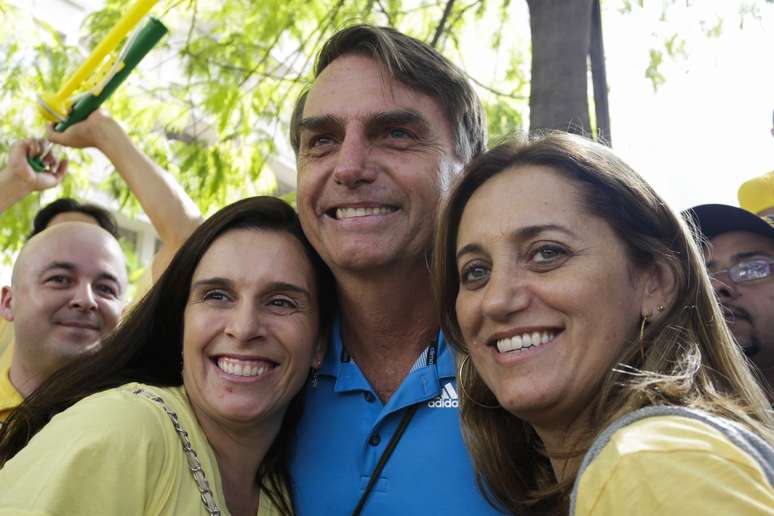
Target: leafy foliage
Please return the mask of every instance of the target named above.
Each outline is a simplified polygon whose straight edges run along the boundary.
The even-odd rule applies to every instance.
[[[446,19],[440,24],[447,2],[391,0],[263,0],[259,2],[243,0],[163,0],[152,11],[171,29],[169,34],[107,103],[107,111],[124,125],[132,138],[146,153],[173,174],[206,215],[240,197],[276,191],[277,183],[267,163],[277,153],[291,154],[286,144],[289,116],[294,101],[308,79],[314,55],[324,41],[339,28],[358,21],[391,25],[429,42],[435,39],[437,48],[458,62],[452,54],[460,49],[458,35],[465,27],[481,23],[490,8],[502,19],[492,41],[492,48],[499,46],[510,0],[491,4],[483,0],[464,3],[450,1]],[[32,99],[36,93],[55,90],[111,28],[126,8],[127,0],[107,0],[104,8],[88,16],[82,27],[79,45],[64,41],[61,35],[27,13],[0,3],[0,58],[5,65],[0,69],[0,108],[5,115],[0,123],[0,156],[5,156],[12,141],[42,132],[44,126],[35,113]],[[519,53],[497,86],[505,91],[482,88],[482,95],[490,115],[490,130],[493,135],[503,134],[521,126],[521,113],[525,108],[523,62]],[[0,233],[6,252],[19,248],[30,225],[31,217],[41,203],[40,195],[32,195],[0,216]],[[46,201],[58,195],[73,195],[91,187],[90,177],[98,177],[88,153],[69,151],[71,176],[57,192],[46,192]],[[116,173],[97,186],[119,199],[121,209],[134,214],[140,207]],[[283,194],[292,200],[293,192]]]
[[[515,47],[505,43],[513,34],[514,11],[524,3],[511,0],[162,0],[152,11],[170,27],[170,32],[106,105],[111,114],[125,126],[134,140],[152,159],[171,172],[207,215],[235,198],[273,191],[292,201],[295,193],[277,190],[277,182],[268,163],[277,154],[293,159],[287,143],[288,122],[293,102],[308,80],[313,59],[322,42],[341,27],[358,21],[389,25],[431,43],[466,71],[481,60],[481,51],[470,56],[471,41],[483,42],[484,52],[497,56],[506,66],[486,73],[472,72],[468,75],[477,86],[489,116],[489,131],[493,141],[522,127],[527,105],[528,59],[526,40]],[[0,0],[0,111],[0,167],[13,140],[42,133],[43,126],[34,109],[34,94],[55,90],[110,29],[126,8],[128,0],[106,0],[104,8],[88,16],[81,28],[80,42],[64,41],[63,36],[41,20]],[[4,261],[20,246],[30,226],[31,217],[41,203],[61,195],[76,196],[94,186],[92,178],[108,176],[96,186],[112,194],[120,203],[120,209],[133,215],[140,207],[117,175],[98,170],[89,153],[69,151],[71,175],[56,191],[33,195],[0,215],[0,238]],[[656,20],[656,33],[663,43],[650,50],[650,64],[644,73],[656,89],[665,79],[661,69],[666,60],[686,58],[688,51],[683,34],[659,34]],[[761,8],[773,0],[740,0],[739,22],[760,16]],[[706,37],[722,35],[723,19],[696,19]],[[644,0],[617,0],[618,9],[632,12],[644,9]],[[683,0],[664,0],[660,17],[665,20]]]

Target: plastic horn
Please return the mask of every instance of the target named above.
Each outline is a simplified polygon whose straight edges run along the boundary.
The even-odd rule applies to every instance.
[[[94,74],[107,65],[104,61],[106,55],[114,50],[124,37],[142,18],[158,0],[143,0],[138,2],[121,19],[81,66],[56,94],[44,94],[38,97],[38,103],[42,114],[52,122],[58,122],[54,129],[60,133],[70,126],[85,119],[105,101],[120,85],[143,58],[167,32],[166,28],[159,20],[152,18],[132,37],[123,50],[116,63],[107,63],[110,67],[105,78],[97,77],[95,88],[73,101],[70,97],[87,79],[94,81]],[[35,171],[44,171],[43,155],[27,159]],[[63,107],[72,102],[70,109]]]

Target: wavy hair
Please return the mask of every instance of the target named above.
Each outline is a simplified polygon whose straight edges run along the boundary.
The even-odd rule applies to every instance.
[[[600,387],[590,405],[595,428],[560,454],[569,458],[585,454],[596,435],[611,422],[636,409],[651,405],[672,405],[697,408],[736,421],[773,443],[774,420],[765,397],[728,329],[710,283],[696,237],[699,233],[666,205],[654,190],[610,149],[579,136],[558,132],[550,132],[500,144],[470,163],[453,188],[439,216],[433,259],[434,286],[439,299],[443,331],[459,353],[468,353],[454,308],[460,284],[455,259],[458,232],[463,210],[476,190],[495,175],[527,166],[544,166],[556,171],[580,189],[582,210],[607,222],[624,245],[631,263],[644,267],[661,260],[673,273],[676,284],[673,298],[661,317],[644,327],[644,356],[634,335],[600,383]],[[572,481],[558,482],[551,467],[550,460],[532,426],[501,408],[487,409],[467,399],[460,400],[463,432],[477,470],[479,486],[492,503],[517,513],[565,513]],[[471,398],[485,405],[497,405],[496,398],[471,366],[460,379]]]

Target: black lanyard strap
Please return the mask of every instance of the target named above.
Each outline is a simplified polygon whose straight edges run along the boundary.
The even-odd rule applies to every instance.
[[[372,473],[368,484],[351,516],[359,516],[366,502],[389,458],[393,452],[406,429],[410,421],[419,407],[419,404],[415,404],[407,408],[396,431],[382,454]]]

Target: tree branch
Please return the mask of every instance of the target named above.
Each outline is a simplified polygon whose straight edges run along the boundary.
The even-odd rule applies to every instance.
[[[441,20],[436,28],[436,30],[430,44],[435,49],[444,31],[446,23],[450,14],[452,10],[453,6],[455,0],[448,0],[444,9]]]

